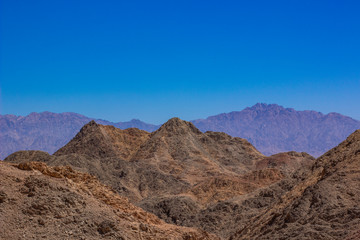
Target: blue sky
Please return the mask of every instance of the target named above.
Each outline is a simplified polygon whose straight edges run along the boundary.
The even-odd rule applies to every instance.
[[[31,112],[51,111],[56,112],[75,112],[112,121],[124,121],[134,118],[153,123],[161,123],[174,116],[188,120],[205,117],[219,113],[241,110],[258,102],[275,103],[300,110],[310,109],[325,112],[338,112],[360,120],[360,1],[309,1],[305,0],[281,1],[85,1],[43,1],[1,0],[0,65],[0,114],[26,115]]]

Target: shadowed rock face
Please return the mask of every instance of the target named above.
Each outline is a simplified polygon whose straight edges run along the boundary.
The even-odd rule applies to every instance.
[[[231,137],[225,133],[213,132],[202,133],[192,123],[173,118],[163,125],[156,132],[150,133],[136,129],[119,130],[111,126],[105,126],[92,122],[86,124],[71,141],[53,155],[38,151],[23,151],[15,153],[6,158],[5,162],[19,163],[26,161],[42,161],[52,166],[71,165],[74,169],[95,175],[104,183],[109,185],[122,196],[127,197],[131,202],[156,215],[169,223],[184,226],[197,227],[225,238],[230,236],[252,216],[271,205],[276,197],[288,190],[287,186],[297,179],[287,180],[298,167],[306,166],[308,160],[314,160],[308,154],[291,152],[276,156],[266,157],[259,152],[245,139]],[[283,182],[278,186],[273,186],[279,182]],[[261,190],[270,186],[269,190]]]
[[[75,171],[68,167],[48,167],[45,163],[35,162],[29,162],[11,165],[0,161],[0,213],[1,239],[37,239],[41,238],[52,239],[179,239],[210,240],[219,238],[215,236],[193,228],[188,228],[167,224],[155,216],[128,202],[126,198],[119,196],[110,188],[102,184],[93,176]]]
[[[313,111],[299,111],[274,104],[266,104],[258,103],[252,107],[246,108],[241,111],[226,113],[192,121],[201,131],[217,131],[224,132],[230,135],[247,139],[251,143],[261,152],[266,155],[270,155],[282,152],[294,151],[301,152],[306,152],[314,156],[319,156],[337,145],[353,132],[360,127],[360,122],[351,118],[336,113],[332,113],[325,115],[321,113]]]

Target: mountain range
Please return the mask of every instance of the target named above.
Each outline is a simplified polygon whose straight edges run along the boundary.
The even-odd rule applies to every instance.
[[[41,151],[17,151],[0,163],[0,194],[1,228],[5,229],[0,237],[35,238],[50,232],[53,238],[100,239],[230,239],[358,239],[360,235],[359,183],[360,163],[360,129],[354,132],[340,144],[316,159],[304,152],[285,152],[267,156],[258,151],[249,141],[220,132],[202,132],[192,123],[173,117],[153,133],[133,128],[123,130],[112,126],[99,124],[95,121],[89,121],[71,140],[52,155]]]
[[[289,151],[306,152],[314,156],[319,156],[342,141],[351,133],[360,127],[360,122],[349,117],[336,113],[323,114],[315,111],[299,111],[274,104],[267,104],[260,103],[240,111],[220,114],[206,118],[190,121],[202,131],[217,131],[224,132],[234,137],[245,138],[261,152],[266,155]],[[73,138],[83,125],[93,120],[100,124],[111,125],[121,129],[136,128],[151,132],[156,131],[160,126],[146,123],[135,119],[128,122],[121,122],[115,123],[104,120],[91,118],[75,113],[59,113],[43,112],[41,113],[32,113],[27,116],[0,115],[0,159],[4,159],[8,155],[19,150],[40,150],[53,153]]]
[[[41,151],[18,151],[7,157],[4,162],[11,163],[21,169],[33,168],[39,170],[38,165],[35,161],[45,163],[40,167],[45,169],[40,171],[46,173],[56,171],[58,166],[69,166],[76,171],[91,174],[107,185],[122,197],[149,213],[153,214],[169,224],[186,227],[195,227],[221,238],[229,236],[234,233],[234,229],[214,227],[223,224],[220,220],[209,221],[208,214],[222,213],[211,208],[216,204],[225,203],[238,196],[244,196],[288,177],[299,167],[307,168],[315,161],[309,154],[292,152],[266,157],[246,140],[219,132],[201,132],[191,122],[187,122],[177,118],[172,118],[152,133],[134,128],[122,130],[111,125],[102,125],[92,121],[82,127],[75,137],[52,155]],[[48,192],[50,196],[57,193]],[[45,217],[52,218],[44,212]],[[31,167],[23,166],[30,163]],[[235,220],[229,217],[228,221]],[[70,175],[64,172],[64,176]],[[26,207],[32,209],[31,205]]]

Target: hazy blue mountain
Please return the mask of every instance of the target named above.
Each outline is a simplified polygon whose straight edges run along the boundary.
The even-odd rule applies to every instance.
[[[297,111],[291,108],[287,108],[274,104],[269,104],[259,103],[241,111],[237,111],[211,116],[206,119],[198,119],[191,122],[202,131],[219,131],[224,132],[232,136],[238,136],[246,139],[251,143],[261,152],[266,155],[289,151],[306,152],[314,156],[318,156],[342,142],[349,135],[360,128],[360,122],[349,117],[336,113],[323,114],[315,111]]]

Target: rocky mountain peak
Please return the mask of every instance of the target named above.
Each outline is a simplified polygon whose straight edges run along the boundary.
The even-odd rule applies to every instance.
[[[139,119],[131,119],[130,122],[133,123],[144,123]]]
[[[283,112],[287,112],[291,113],[292,112],[297,112],[292,108],[286,108],[277,104],[270,104],[262,103],[258,103],[250,107],[243,109],[247,111],[270,115],[276,114],[275,115]]]
[[[253,106],[248,108],[249,109],[257,111],[259,111],[274,110],[277,109],[275,110],[285,109],[285,108],[279,105],[275,104],[258,103],[254,105]]]
[[[110,139],[107,135],[105,131],[100,127],[102,126],[98,124],[93,120],[88,123],[84,125],[76,136],[67,144],[54,153],[54,155],[58,156],[62,155],[75,153],[82,154],[94,157],[101,157],[114,156],[115,154],[113,148],[110,143]]]
[[[180,118],[175,117],[173,118],[172,118],[162,125],[158,130],[154,132],[154,136],[156,134],[163,133],[167,133],[168,135],[177,134],[181,135],[189,133],[201,134],[202,132],[198,129],[190,122],[185,121],[180,119]]]
[[[143,142],[147,140],[150,134],[148,132],[134,128],[130,128],[122,130],[113,126],[103,125],[99,124],[92,120],[81,128],[80,132],[67,144],[56,152],[53,154],[58,156],[73,153],[95,157],[119,157],[122,159],[127,160],[131,158],[132,154],[134,154]]]
[[[261,103],[257,103],[251,107],[249,107],[249,109],[258,110],[266,108],[271,104]]]
[[[95,130],[99,130],[99,124],[94,121],[96,120],[91,120],[91,121],[84,125],[80,130],[80,132],[87,133],[85,132],[90,132]]]

